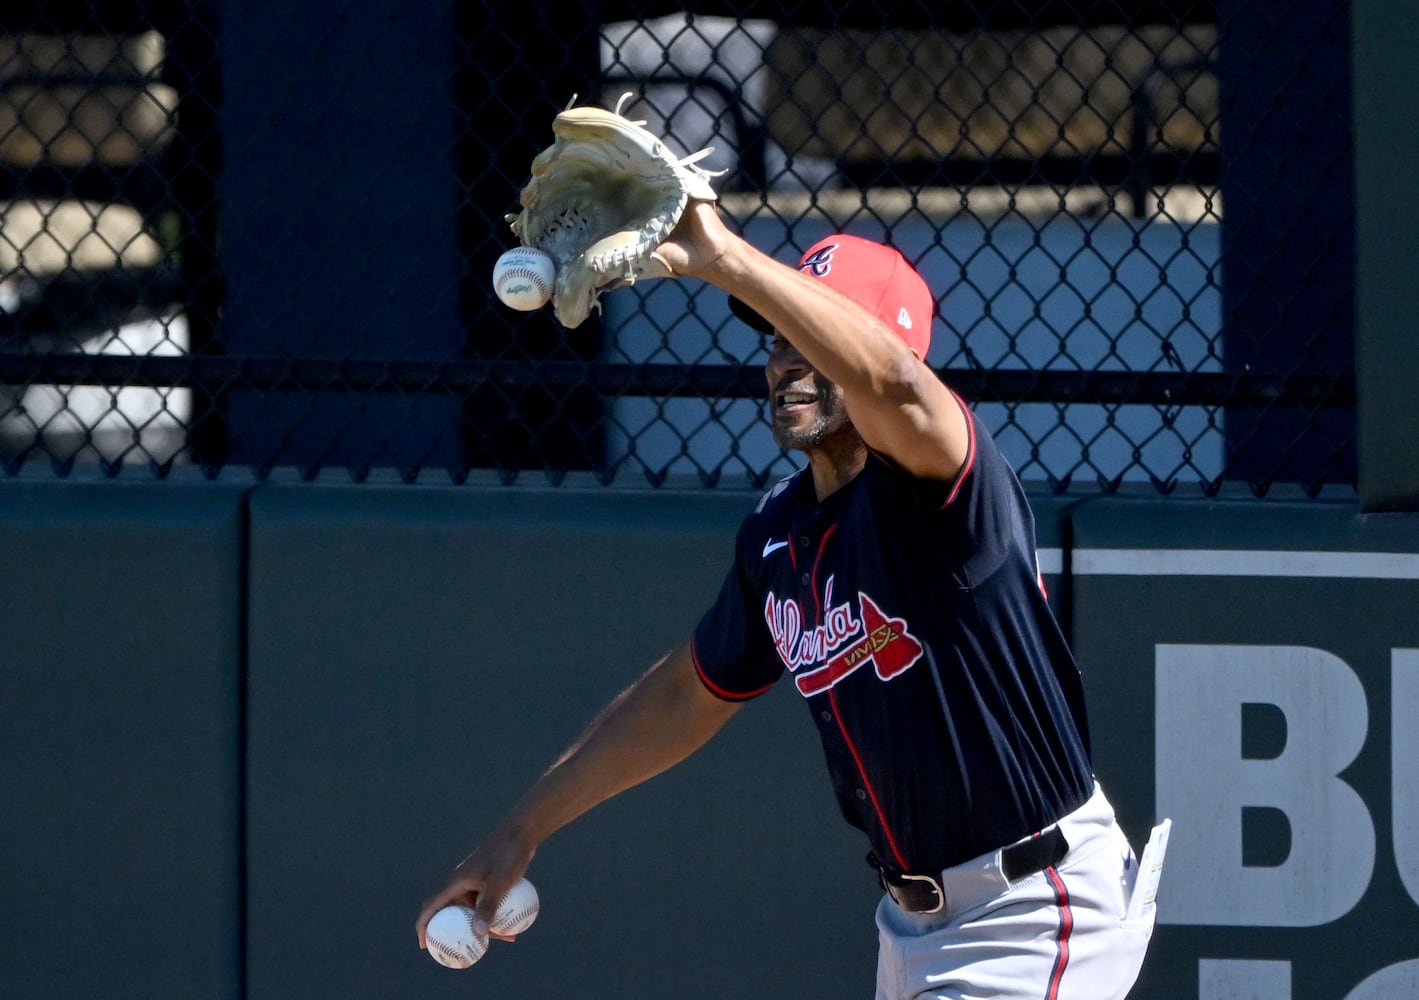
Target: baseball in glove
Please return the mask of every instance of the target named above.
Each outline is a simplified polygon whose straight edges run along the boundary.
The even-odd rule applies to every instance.
[[[620,114],[631,94],[621,96],[614,111],[593,107],[566,107],[553,121],[554,144],[533,158],[530,180],[520,193],[521,212],[505,217],[523,245],[539,248],[553,258],[557,270],[552,299],[555,316],[564,327],[574,328],[584,321],[605,289],[647,278],[675,276],[657,249],[677,224],[691,200],[713,200],[717,197],[708,180],[717,175],[695,164],[713,151],[711,147],[681,158],[673,154],[662,139]]]

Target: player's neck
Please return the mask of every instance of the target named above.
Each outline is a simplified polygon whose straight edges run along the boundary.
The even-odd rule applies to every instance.
[[[855,478],[864,466],[866,458],[866,447],[860,436],[849,426],[847,433],[835,434],[807,453],[816,496],[820,502]]]

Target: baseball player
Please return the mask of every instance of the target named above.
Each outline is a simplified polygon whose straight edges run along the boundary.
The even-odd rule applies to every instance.
[[[720,595],[688,638],[610,705],[427,901],[416,924],[422,946],[428,918],[444,905],[477,898],[477,919],[486,925],[501,894],[524,874],[540,842],[597,803],[674,765],[707,741],[742,706],[785,679],[797,690],[817,727],[842,813],[865,834],[879,886],[877,1000],[974,997],[1095,1000],[1126,996],[1141,966],[1153,921],[1124,919],[1136,872],[1133,853],[1092,773],[1081,678],[1040,587],[1032,515],[1015,475],[972,412],[924,363],[933,323],[934,299],[916,270],[889,247],[846,235],[829,236],[808,250],[796,267],[775,262],[729,231],[711,203],[694,203],[659,253],[675,274],[703,279],[730,293],[733,311],[773,338],[766,369],[773,434],[780,445],[805,453],[807,467],[776,485],[744,520]]]

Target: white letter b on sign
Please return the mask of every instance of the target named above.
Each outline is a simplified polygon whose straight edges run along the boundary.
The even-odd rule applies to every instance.
[[[1356,674],[1340,658],[1315,648],[1217,645],[1160,645],[1156,647],[1156,815],[1174,818],[1158,919],[1172,924],[1295,927],[1321,925],[1345,914],[1358,902],[1370,882],[1375,856],[1374,822],[1357,792],[1335,776],[1354,760],[1367,737],[1368,715],[1364,691]],[[1242,856],[1242,811],[1245,806],[1274,808],[1285,814],[1291,830],[1290,856],[1274,867],[1246,866]],[[1242,754],[1242,706],[1257,703],[1275,706],[1286,718],[1286,743],[1273,759],[1245,759]]]

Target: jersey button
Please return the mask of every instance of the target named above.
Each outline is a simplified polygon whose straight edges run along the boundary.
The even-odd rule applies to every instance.
[[[801,583],[804,587],[811,585],[811,577],[809,573],[804,573],[801,577]]]
[[[865,800],[867,797],[867,793],[865,789],[859,788],[855,790],[856,797],[860,800]]]
[[[821,721],[828,722],[832,721],[832,714],[829,710],[824,710],[820,714]]]
[[[805,549],[811,547],[811,540],[807,535],[799,537],[799,546]]]

